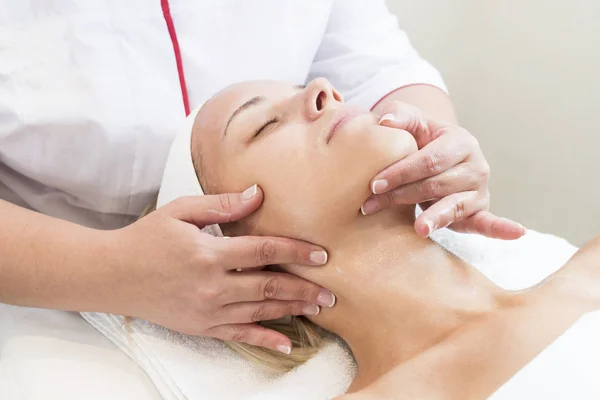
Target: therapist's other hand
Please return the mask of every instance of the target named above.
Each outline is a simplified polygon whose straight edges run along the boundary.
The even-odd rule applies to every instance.
[[[112,253],[118,255],[114,270],[114,284],[119,289],[111,291],[118,294],[112,301],[111,308],[120,314],[141,318],[183,333],[248,343],[288,353],[292,343],[285,335],[262,327],[254,322],[279,318],[289,315],[316,315],[320,310],[320,306],[333,307],[336,298],[322,287],[291,274],[263,271],[259,267],[275,264],[323,265],[327,260],[327,254],[323,248],[305,242],[275,237],[215,237],[200,231],[203,226],[219,223],[226,223],[242,219],[252,213],[262,204],[263,192],[255,185],[243,193],[179,198],[127,227],[114,231]]]
[[[379,173],[371,182],[372,195],[364,204],[362,210],[364,214],[370,214],[394,204],[418,204],[425,210],[415,221],[415,231],[422,237],[428,237],[434,230],[446,227],[461,232],[477,233],[489,237],[509,240],[519,238],[527,232],[521,224],[496,216],[488,211],[490,200],[488,185],[490,169],[477,140],[466,130],[460,127],[436,121],[426,117],[417,107],[397,101],[387,103],[383,110],[379,125],[406,130],[415,137],[419,151],[395,163]]]

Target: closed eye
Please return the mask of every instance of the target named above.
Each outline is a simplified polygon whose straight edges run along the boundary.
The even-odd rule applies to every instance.
[[[275,117],[265,123],[260,127],[257,129],[253,136],[253,138],[255,138],[259,136],[269,125],[279,122],[278,118]]]

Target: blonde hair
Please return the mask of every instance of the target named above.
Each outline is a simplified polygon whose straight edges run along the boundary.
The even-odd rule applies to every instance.
[[[303,316],[292,316],[275,320],[258,322],[260,326],[280,332],[287,336],[292,342],[291,354],[284,354],[278,351],[268,349],[243,343],[228,341],[223,341],[229,348],[255,365],[273,373],[285,373],[306,362],[322,348],[330,334]],[[141,219],[155,210],[157,198],[146,208],[140,216]],[[224,233],[230,237],[227,227],[223,227]],[[125,317],[125,324],[129,323],[131,317]]]

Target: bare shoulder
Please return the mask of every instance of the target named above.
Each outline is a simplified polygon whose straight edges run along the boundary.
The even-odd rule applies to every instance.
[[[582,263],[586,264],[584,268],[589,269],[594,273],[600,277],[600,236],[597,236],[591,240],[581,247],[577,253],[571,258],[567,264],[576,263]]]
[[[368,386],[364,392],[342,396],[339,400],[395,400],[412,399],[467,400],[487,398],[575,323],[584,312],[582,307],[563,306],[561,302],[554,298],[546,301],[547,295],[538,300],[521,302],[517,305],[502,309],[478,319],[457,330],[446,339],[415,357],[397,366]]]
[[[600,236],[598,236],[588,242],[583,246],[577,252],[562,268],[546,280],[545,285],[552,294],[562,300],[568,300],[578,302],[585,305],[587,311],[595,311],[600,309]]]

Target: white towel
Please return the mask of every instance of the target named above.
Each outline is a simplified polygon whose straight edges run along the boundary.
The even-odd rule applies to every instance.
[[[340,344],[331,344],[304,365],[279,378],[263,374],[229,350],[220,341],[177,334],[144,321],[133,321],[127,331],[122,317],[95,313],[83,313],[84,318],[135,360],[147,373],[165,399],[202,399],[206,398],[263,400],[270,399],[327,399],[343,393],[353,378],[354,368],[350,356]],[[459,235],[443,229],[432,236],[442,245],[480,270],[498,284],[509,289],[519,289],[533,285],[563,265],[577,249],[562,239],[530,231],[525,237],[513,242],[498,241],[473,235]],[[190,115],[173,144],[168,158],[158,199],[159,207],[180,196],[204,194],[195,173],[190,150],[193,123],[198,110]],[[525,383],[516,376],[507,393],[537,393],[532,377],[538,377],[542,385],[549,370],[533,369]],[[560,353],[550,350],[550,359],[553,365],[561,365]],[[216,225],[205,229],[213,235],[222,234]],[[551,359],[555,353],[559,355],[558,361]],[[543,397],[559,399],[564,397]],[[582,338],[570,335],[577,340]]]
[[[126,331],[121,317],[95,313],[83,313],[84,318],[135,360],[147,373],[165,399],[202,399],[206,398],[263,400],[270,399],[327,399],[343,393],[351,381],[354,369],[350,356],[340,344],[332,344],[324,349],[306,364],[279,378],[263,374],[215,340],[177,334],[143,321],[134,321],[130,326],[132,333]],[[474,235],[459,235],[446,229],[434,234],[434,239],[450,251],[469,262],[502,287],[510,289],[518,289],[534,285],[564,264],[577,249],[563,239],[530,231],[524,238],[510,242],[489,239]],[[550,372],[548,364],[562,369],[553,371],[555,375],[580,379],[587,375],[574,370],[590,363],[589,359],[581,365],[574,365],[572,360],[565,363],[564,356],[568,353],[581,360],[578,351],[596,355],[596,359],[600,361],[600,352],[589,348],[592,344],[588,340],[585,348],[571,346],[574,341],[560,339],[541,355],[544,363],[534,362],[526,367],[496,394],[495,399],[533,398],[528,396],[539,392],[540,388],[563,384],[562,389],[570,387],[569,382],[558,379],[548,382],[546,378]],[[589,320],[585,329],[570,329],[576,333],[564,336],[580,342],[584,336],[590,339]],[[544,395],[546,399],[566,399],[564,392],[554,390],[555,396]],[[592,324],[597,328],[595,336],[600,337],[600,323]],[[599,398],[599,388],[589,396]],[[563,349],[570,348],[570,353]],[[566,393],[573,393],[570,388]]]
[[[109,340],[92,327],[77,313],[70,313],[62,311],[11,306],[0,303],[0,400],[50,400],[54,399],[67,400],[158,400],[162,398],[147,374]]]

